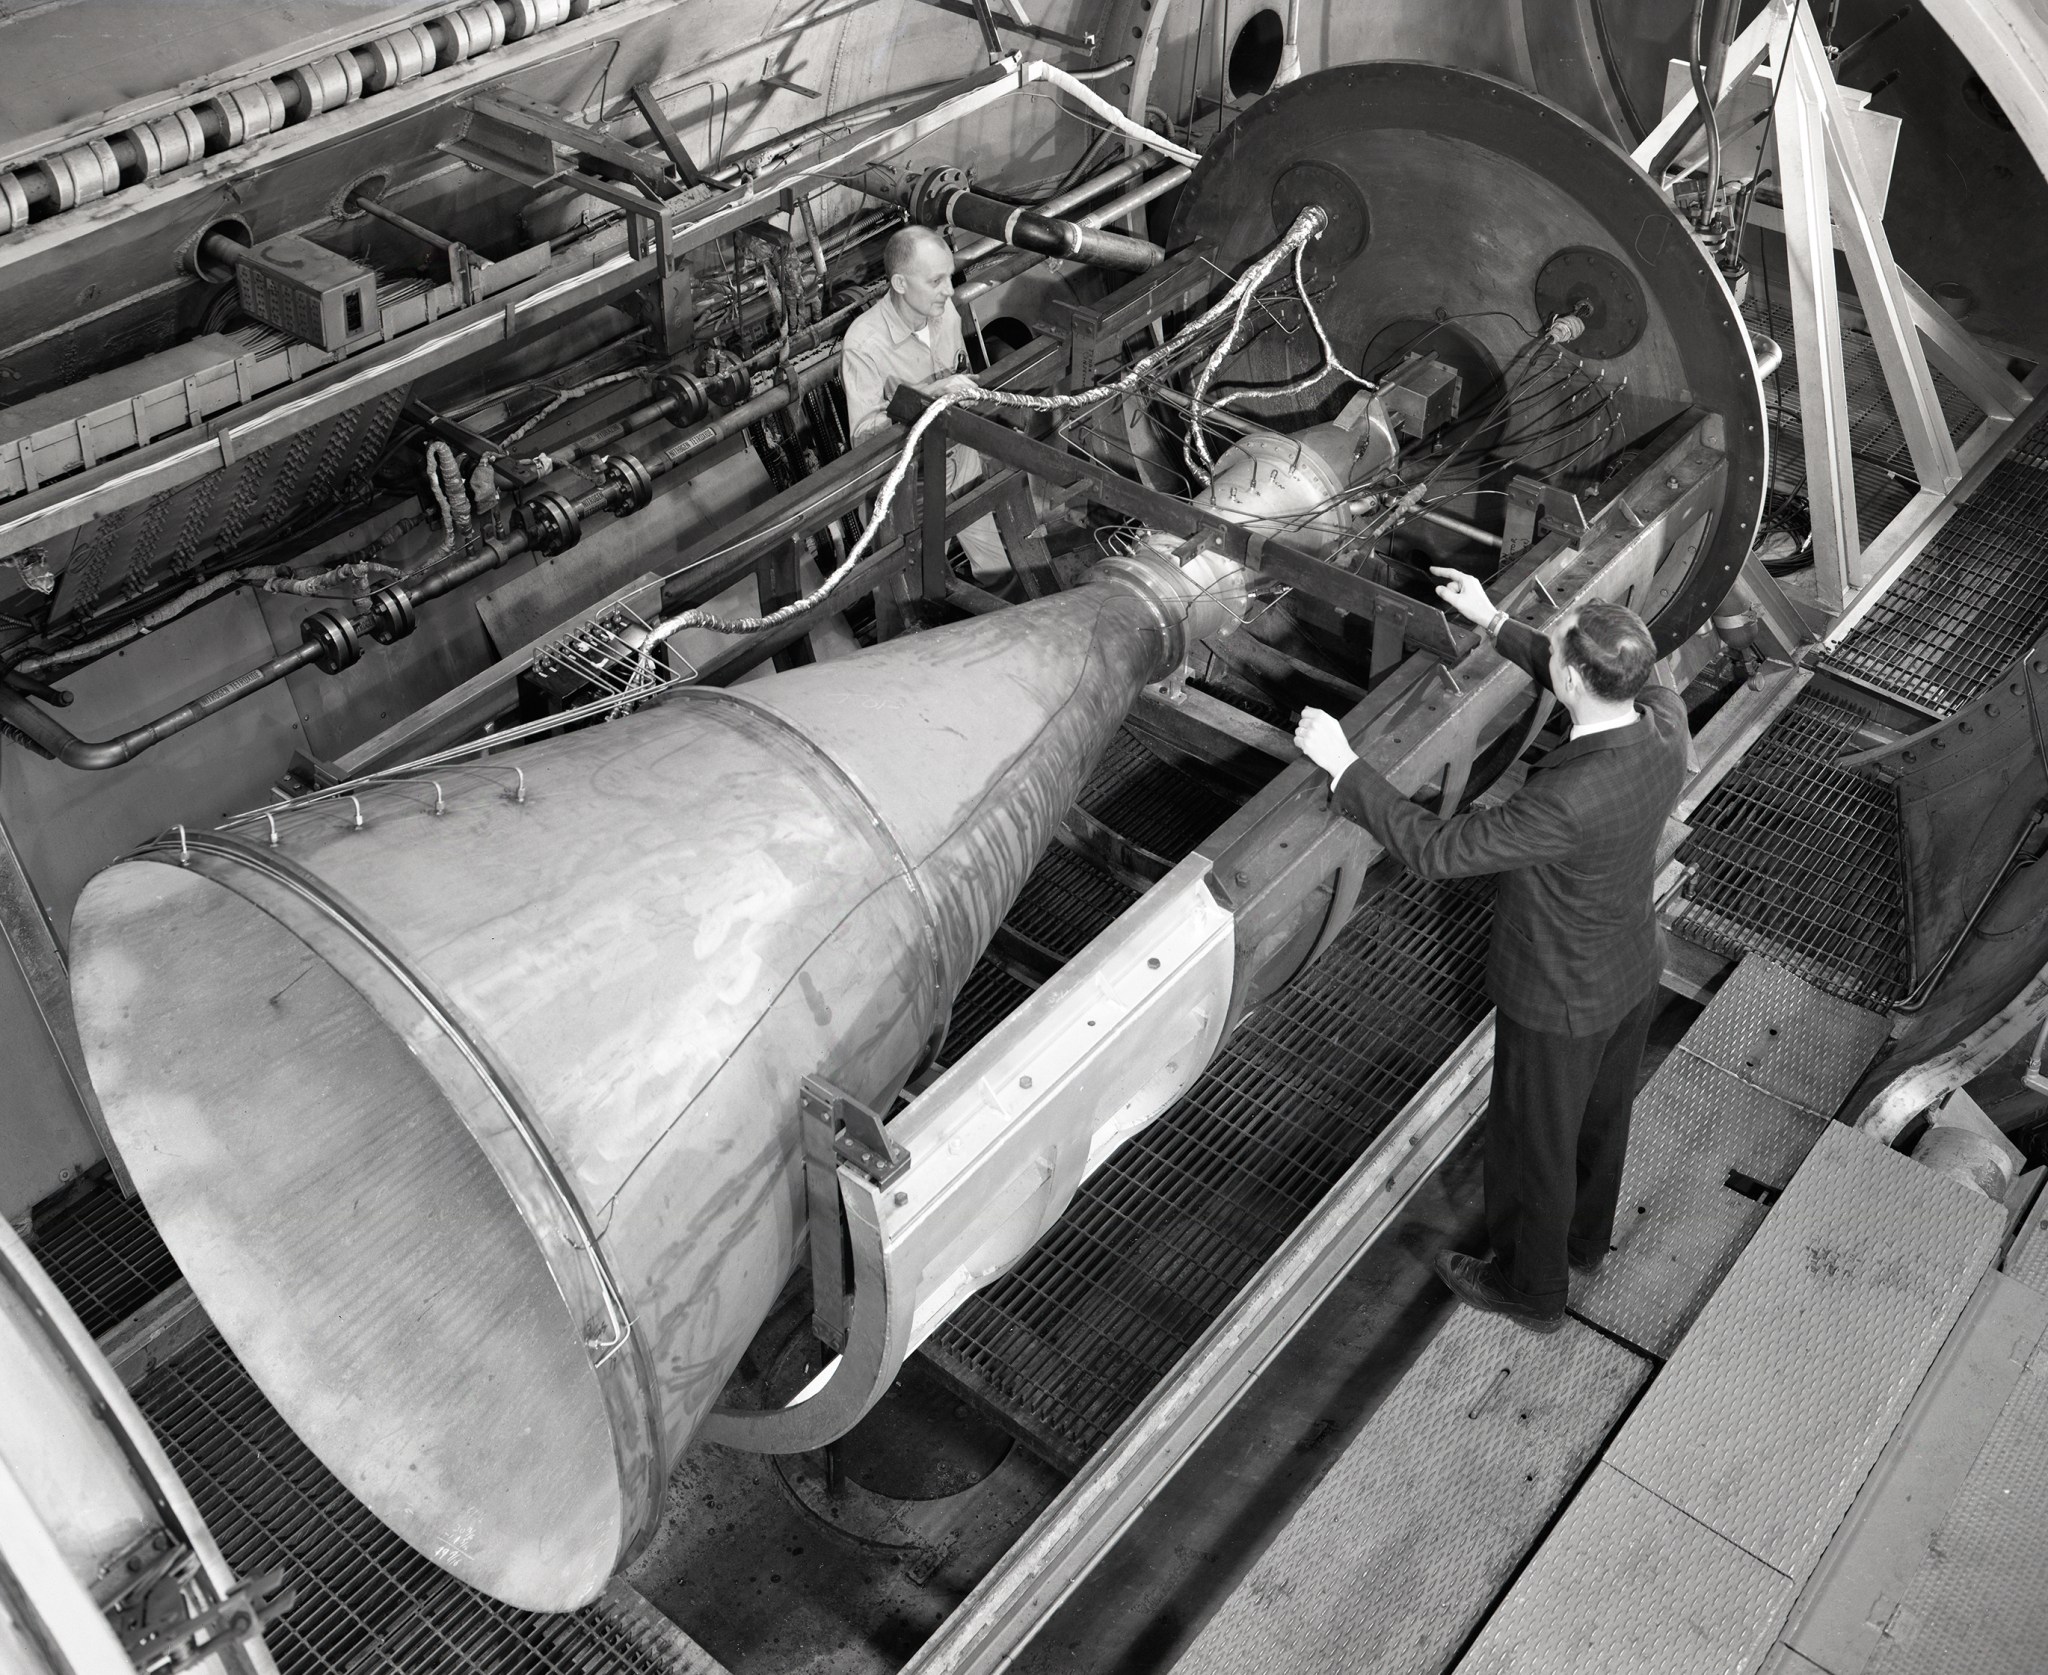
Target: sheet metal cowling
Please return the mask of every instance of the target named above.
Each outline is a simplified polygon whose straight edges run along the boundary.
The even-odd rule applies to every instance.
[[[1189,583],[1168,565],[1136,557],[1076,591],[728,691],[692,690],[604,726],[294,810],[244,836],[176,834],[96,876],[74,916],[73,988],[88,1061],[115,1140],[197,1295],[269,1397],[344,1484],[419,1549],[474,1585],[520,1607],[564,1610],[588,1601],[652,1527],[665,1478],[792,1270],[805,1237],[797,1089],[812,1072],[882,1105],[931,1049],[958,989],[1141,687],[1179,661]]]

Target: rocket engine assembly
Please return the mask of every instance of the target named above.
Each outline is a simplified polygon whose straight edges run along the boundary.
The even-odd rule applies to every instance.
[[[733,690],[684,689],[603,726],[292,806],[227,835],[178,830],[95,878],[74,914],[73,991],[92,1076],[123,1157],[204,1306],[276,1405],[351,1490],[424,1553],[502,1600],[548,1610],[585,1603],[653,1528],[664,1482],[806,1249],[801,1085],[814,1075],[881,1109],[931,1056],[959,988],[1138,693],[1242,616],[1245,570],[1213,550],[1146,537],[1070,592]],[[1277,396],[1289,437],[1262,430],[1216,462],[1198,507],[1367,575],[1391,575],[1375,540],[1394,523],[1507,487],[1505,470],[1608,466],[1680,420],[1718,438],[1701,476],[1667,484],[1707,504],[1693,545],[1615,571],[1669,645],[1703,622],[1750,542],[1765,478],[1761,399],[1747,334],[1709,262],[1659,192],[1605,138],[1534,97],[1478,76],[1391,63],[1313,75],[1265,99],[1214,145],[1186,188],[1172,244],[1202,237],[1234,272],[1314,203],[1330,220],[1303,270],[1352,381]],[[1339,889],[1290,899],[1302,921],[1231,942],[1232,899],[1189,858],[1183,919],[1203,919],[1204,1001],[1174,1022],[1203,1058],[1266,972],[1245,962],[1349,911]],[[1106,1074],[1093,1094],[1131,1133],[1201,1070],[1198,1055],[1177,1049],[1165,1079]],[[1284,386],[1315,338],[1262,338],[1224,372]],[[1457,692],[1499,732],[1528,695],[1492,668]],[[1100,1145],[1044,1168],[1069,1195]],[[916,1175],[886,1190],[908,1217],[920,1211]]]
[[[465,1580],[532,1609],[586,1602],[654,1521],[666,1476],[788,1276],[804,1237],[798,1085],[812,1071],[882,1106],[935,1047],[954,996],[1143,683],[1166,674],[1215,618],[1169,567],[1134,558],[1062,597],[731,692],[700,689],[606,726],[288,817],[275,844],[184,834],[98,876],[77,908],[74,965],[81,1031],[102,1099],[142,1193],[209,1312],[308,1442],[383,1519]]]

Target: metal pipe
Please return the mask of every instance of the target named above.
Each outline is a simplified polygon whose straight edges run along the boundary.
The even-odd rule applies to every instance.
[[[376,198],[358,194],[350,200],[352,207],[405,233],[412,238],[444,254],[451,254],[456,248],[455,242],[441,234],[384,205]]]
[[[1417,515],[1421,520],[1458,534],[1479,544],[1498,550],[1503,546],[1502,537],[1458,516],[1432,508],[1418,509]]]
[[[1177,165],[1168,168],[1098,209],[1077,218],[1078,224],[1088,228],[1106,226],[1174,189],[1188,178],[1191,171]],[[1001,256],[989,265],[989,269],[961,286],[955,293],[957,303],[968,304],[1001,284],[1041,264],[1046,257],[1021,254]]]
[[[963,188],[947,194],[933,212],[937,221],[977,232],[1022,250],[1127,271],[1144,271],[1164,260],[1164,250],[1149,241],[1042,214],[1030,208],[1006,204]]]
[[[310,642],[251,669],[206,694],[114,739],[96,743],[82,740],[10,688],[0,683],[0,722],[64,765],[77,769],[102,770],[122,765],[156,744],[316,660],[320,650]]]
[[[17,692],[0,683],[0,721],[44,753],[74,769],[97,771],[121,766],[163,740],[303,667],[316,664],[333,674],[354,663],[362,641],[389,632],[393,621],[409,624],[418,607],[534,548],[535,538],[526,527],[486,542],[474,553],[441,564],[415,579],[379,591],[364,610],[349,615],[325,610],[308,619],[302,630],[313,636],[293,650],[242,673],[208,693],[116,738],[100,741],[83,740]],[[837,351],[697,429],[640,464],[651,480],[706,452],[758,420],[795,404],[839,369]],[[609,481],[566,505],[570,545],[584,518],[610,509],[624,516],[637,509],[617,481]]]
[[[1142,175],[1149,163],[1149,159],[1138,157],[1113,165],[1067,191],[1032,206],[1039,214],[1061,216],[1100,197],[1129,180]],[[963,262],[974,261],[1003,247],[999,239],[977,236],[964,240],[955,247],[956,258]]]

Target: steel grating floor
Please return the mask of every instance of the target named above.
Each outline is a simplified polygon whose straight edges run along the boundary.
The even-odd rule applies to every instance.
[[[209,1334],[152,1374],[135,1394],[233,1568],[246,1577],[282,1564],[297,1600],[265,1633],[282,1675],[557,1675],[655,1675],[672,1667],[663,1652],[598,1605],[570,1614],[526,1613],[493,1600],[449,1576],[387,1529],[326,1470],[275,1412],[217,1335]]]
[[[102,1335],[178,1281],[179,1271],[139,1201],[125,1199],[111,1179],[103,1177],[70,1203],[32,1229],[29,1242],[35,1256],[93,1336]]]
[[[235,1572],[247,1578],[282,1564],[297,1601],[265,1633],[282,1675],[554,1675],[666,1675],[673,1662],[638,1630],[598,1606],[567,1615],[520,1612],[455,1581],[386,1528],[323,1467],[272,1408],[217,1334],[210,1333],[153,1372],[135,1395]],[[32,1250],[90,1332],[102,1334],[181,1279],[176,1264],[139,1202],[124,1200],[108,1181],[35,1228]]]
[[[1940,720],[1972,703],[2048,626],[2048,476],[2048,457],[2022,448],[1995,467],[1839,647],[1824,654],[1820,665],[1890,695]]]
[[[1692,814],[1692,834],[1676,854],[1695,869],[1685,886],[1686,908],[1674,928],[1687,939],[1724,954],[1762,952],[1824,991],[1872,1010],[1884,1011],[1904,995],[1909,972],[1896,808],[1891,787],[1881,779],[1835,767],[1834,758],[1867,716],[1852,706],[1809,688],[1760,736],[1741,762]]]
[[[1873,342],[1868,332],[1845,327],[1842,333],[1844,375],[1859,529],[1865,544],[1903,508],[1919,486]],[[1798,405],[1796,357],[1785,286],[1754,283],[1743,310],[1751,327],[1772,337],[1784,351],[1784,361],[1771,383],[1772,510],[1775,520],[1804,528],[1809,521],[1804,444]],[[1979,411],[1953,384],[1936,372],[1933,381],[1952,441],[1960,442],[1981,418]]]
[[[1215,792],[1152,753],[1127,733],[1119,732],[1079,799],[1081,806],[1129,842],[1175,863],[1182,859],[1237,810],[1238,803]]]
[[[1491,889],[1483,880],[1441,884],[1406,878],[1360,911],[1313,971],[1253,1013],[1187,1098],[1127,1145],[1085,1185],[1059,1223],[1016,1270],[969,1302],[924,1348],[933,1361],[1060,1465],[1076,1466],[1110,1435],[1486,1012],[1481,975],[1489,932]]]

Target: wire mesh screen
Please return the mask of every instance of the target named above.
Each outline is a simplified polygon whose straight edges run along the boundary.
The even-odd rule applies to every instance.
[[[348,1493],[284,1424],[218,1336],[208,1335],[152,1374],[136,1396],[232,1566],[245,1577],[282,1563],[297,1600],[265,1633],[282,1675],[654,1675],[672,1667],[663,1652],[598,1605],[572,1614],[528,1613],[505,1606],[455,1580],[405,1544]]]
[[[1435,883],[1406,878],[1362,910],[1308,975],[1254,1012],[1195,1088],[1174,1109],[1119,1151],[1082,1189],[1060,1222],[1016,1270],[967,1304],[925,1347],[943,1371],[981,1396],[1050,1458],[1075,1466],[1107,1438],[1486,1012],[1482,981],[1492,893],[1486,881]]]
[[[1686,886],[1687,905],[1675,928],[1690,941],[1724,953],[1764,952],[1828,993],[1882,1011],[1903,996],[1909,969],[1896,801],[1891,787],[1880,778],[1835,767],[1834,759],[1867,717],[1855,707],[1808,689],[1761,735],[1737,767],[1698,807],[1678,857],[1695,868]]]
[[[139,1202],[125,1199],[110,1179],[101,1179],[92,1189],[32,1230],[31,1243],[35,1256],[92,1335],[104,1334],[179,1280],[178,1269]]]
[[[1946,718],[1974,701],[2048,626],[2048,457],[2021,450],[1998,465],[1848,636],[1822,659],[1824,665],[1903,700],[1933,717]]]

